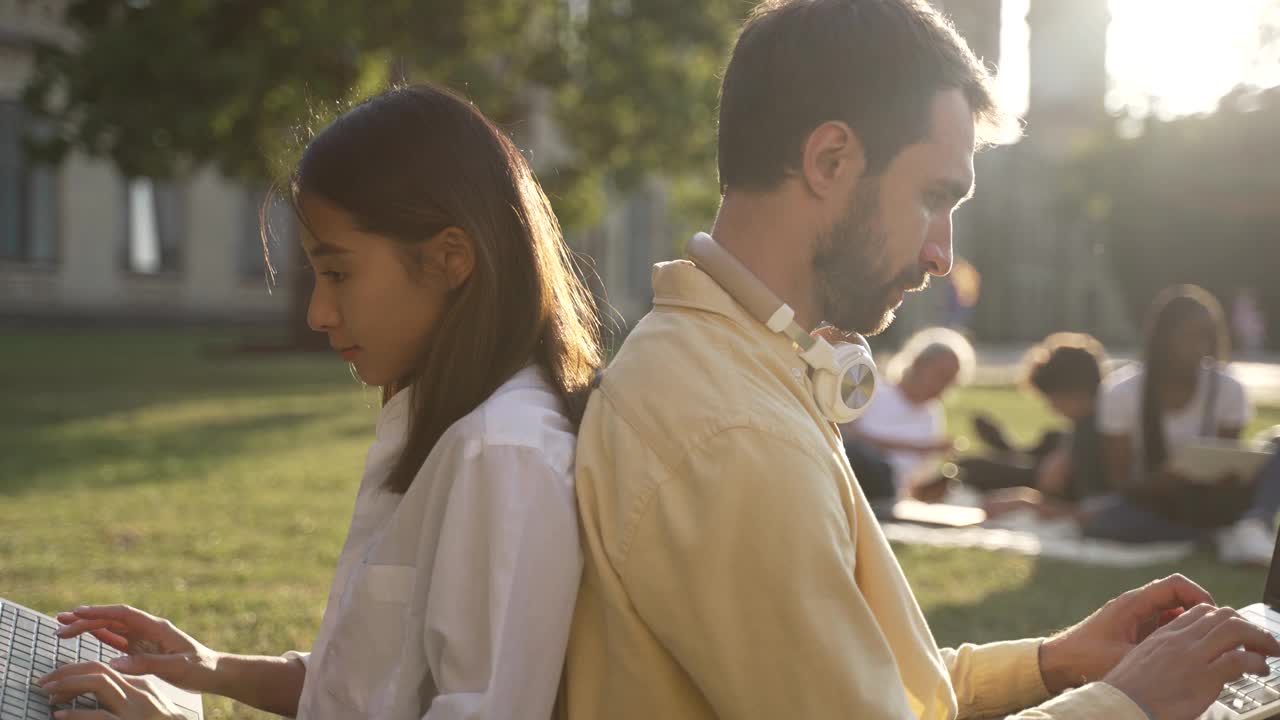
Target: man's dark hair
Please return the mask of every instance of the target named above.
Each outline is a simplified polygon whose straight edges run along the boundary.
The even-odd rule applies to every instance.
[[[1103,350],[1101,344],[1089,335],[1070,333],[1058,333],[1051,336],[1030,351],[1025,362],[1027,384],[1046,396],[1070,393],[1094,394],[1098,390],[1102,377]]]
[[[824,122],[841,121],[849,125],[865,148],[868,175],[880,174],[903,148],[928,137],[933,102],[938,92],[958,88],[965,96],[984,140],[1002,129],[1005,121],[993,96],[991,77],[950,23],[924,0],[769,0],[756,8],[745,23],[724,76],[720,96],[718,150],[721,190],[763,191],[775,188],[799,163],[804,142]]]

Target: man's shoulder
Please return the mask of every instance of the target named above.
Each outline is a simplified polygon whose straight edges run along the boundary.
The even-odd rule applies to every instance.
[[[749,333],[732,322],[708,313],[657,310],[638,323],[602,376],[584,420],[584,429],[616,424],[635,434],[665,462],[674,463],[700,440],[733,428],[735,437],[758,431],[802,442],[811,437],[821,441],[821,434],[771,362],[777,359],[751,345]]]

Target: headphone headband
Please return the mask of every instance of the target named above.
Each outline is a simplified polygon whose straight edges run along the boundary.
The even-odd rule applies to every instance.
[[[699,232],[688,242],[688,251],[690,258],[747,310],[755,318],[774,332],[786,334],[806,351],[814,344],[814,338],[796,323],[794,310],[780,299],[735,257],[721,246],[707,233]]]
[[[749,313],[773,332],[784,334],[800,348],[799,356],[810,368],[814,400],[823,416],[834,422],[847,422],[857,417],[870,401],[876,382],[875,364],[864,342],[832,344],[805,331],[796,321],[793,309],[779,298],[736,258],[705,233],[697,233],[688,244],[689,257]]]

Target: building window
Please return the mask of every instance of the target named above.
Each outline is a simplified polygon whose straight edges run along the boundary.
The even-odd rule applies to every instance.
[[[23,149],[23,135],[33,127],[21,105],[16,102],[0,102],[0,259],[25,262],[50,263],[55,260],[57,240],[57,171],[53,167],[31,161]]]
[[[126,183],[126,250],[125,265],[128,270],[141,274],[153,274],[178,271],[181,266],[182,241],[185,234],[185,211],[181,189],[174,180],[148,178],[131,178]]]
[[[286,269],[286,259],[291,256],[291,244],[295,242],[295,216],[289,197],[283,192],[259,188],[245,190],[243,239],[239,246],[237,263],[240,276],[248,280],[270,279],[265,262],[262,220],[265,213],[266,229],[266,247],[269,251],[272,268],[278,282]]]

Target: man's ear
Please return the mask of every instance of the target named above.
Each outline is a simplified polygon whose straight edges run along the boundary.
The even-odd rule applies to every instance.
[[[861,141],[847,124],[839,121],[829,121],[820,125],[809,134],[802,149],[802,177],[807,188],[815,195],[825,198],[837,193],[842,197],[847,196],[848,190],[856,179],[862,176],[866,166],[865,152]]]
[[[420,254],[421,270],[438,273],[452,290],[461,286],[468,280],[474,269],[475,263],[475,241],[463,230],[454,225],[443,230],[423,243]]]

